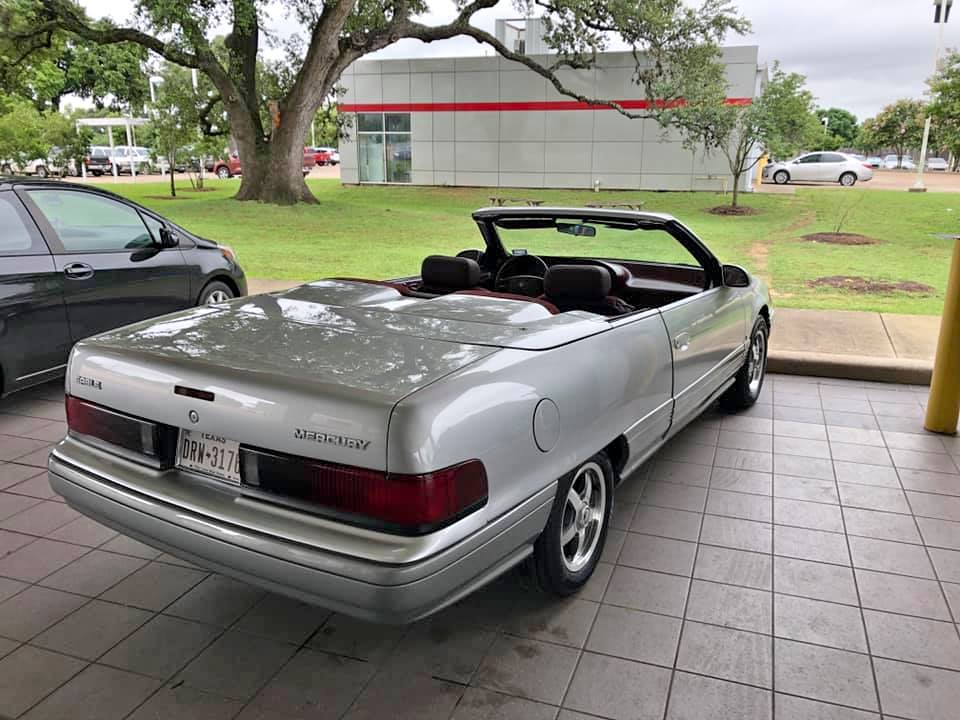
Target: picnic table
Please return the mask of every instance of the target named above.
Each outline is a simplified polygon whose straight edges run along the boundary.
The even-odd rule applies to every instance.
[[[502,207],[509,204],[522,205],[534,207],[543,205],[544,201],[540,200],[525,198],[513,198],[496,196],[492,196],[488,198],[493,206]]]

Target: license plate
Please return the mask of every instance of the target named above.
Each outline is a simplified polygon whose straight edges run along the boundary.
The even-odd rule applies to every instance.
[[[179,435],[177,458],[178,467],[203,473],[234,484],[241,484],[239,442],[210,433],[181,429]]]

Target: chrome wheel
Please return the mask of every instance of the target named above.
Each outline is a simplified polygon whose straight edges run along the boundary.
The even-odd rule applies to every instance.
[[[223,180],[229,179],[231,176],[229,169],[222,167],[218,169],[217,174],[218,177]]]
[[[584,568],[591,560],[597,548],[606,514],[607,496],[604,474],[600,466],[595,462],[588,462],[577,471],[567,495],[562,514],[560,542],[563,564],[570,572],[575,573]]]
[[[221,304],[232,299],[232,296],[223,290],[217,289],[211,292],[208,296],[206,302],[207,305]]]
[[[841,185],[845,187],[850,187],[854,186],[857,178],[853,173],[845,173],[841,176],[840,181]]]
[[[759,331],[754,334],[751,344],[748,357],[747,374],[749,379],[748,388],[751,395],[755,397],[759,392],[763,380],[766,364],[766,336],[763,331]]]

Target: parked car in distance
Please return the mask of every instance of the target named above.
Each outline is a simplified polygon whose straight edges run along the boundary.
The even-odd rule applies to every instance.
[[[887,169],[895,169],[914,170],[916,166],[909,156],[903,156],[898,159],[898,155],[892,154],[884,157],[884,167]]]
[[[861,181],[869,181],[873,176],[873,171],[870,165],[843,153],[833,152],[815,152],[802,155],[790,161],[772,163],[764,167],[763,177],[777,184],[785,184],[791,182],[839,182],[842,186],[850,187]]]
[[[22,178],[0,180],[0,396],[62,375],[71,344],[86,337],[130,323],[214,301],[221,302],[246,293],[246,278],[231,250],[194,235],[153,212],[120,197],[90,186]]]
[[[0,167],[0,174],[6,175],[35,176],[42,178],[53,176],[63,177],[78,174],[76,164],[72,159],[64,159],[62,150],[54,146],[47,157],[34,159],[22,164],[12,161],[5,161]]]
[[[320,166],[329,165],[337,165],[340,161],[340,156],[339,152],[336,148],[326,147],[308,147],[305,148],[305,153],[314,155],[315,163]]]
[[[111,157],[111,149],[107,146],[92,146],[84,161],[87,173],[93,174],[95,176],[101,176],[105,174],[109,174],[113,172],[113,165]]]
[[[876,156],[872,156],[865,159],[865,163],[872,168],[877,169],[884,167],[884,159]]]
[[[854,159],[861,162],[866,162],[866,157],[863,155],[855,153],[843,153]]]
[[[238,153],[230,152],[226,160],[219,158],[210,158],[205,163],[205,167],[207,171],[215,174],[221,179],[228,179],[236,175],[242,175],[242,166]],[[308,175],[314,166],[315,162],[313,154],[308,152],[305,147],[303,157],[302,172],[304,176]]]
[[[940,171],[945,172],[949,170],[949,166],[946,159],[938,157],[934,157],[932,158],[928,158],[925,162],[925,169],[932,171]]]
[[[772,310],[765,283],[738,266],[724,265],[690,229],[669,215],[606,209],[509,207],[475,211],[479,245],[454,257],[428,256],[416,276],[396,280],[330,279],[282,292],[174,314],[81,341],[71,353],[66,385],[69,434],[52,452],[48,468],[52,488],[74,508],[158,548],[256,584],[368,620],[408,623],[455,602],[529,557],[538,584],[558,597],[573,594],[589,580],[603,552],[617,484],[718,399],[731,411],[754,405],[763,387]]]
[[[116,165],[118,174],[133,174],[134,170],[137,174],[148,174],[154,172],[154,167],[150,149],[142,146],[116,146],[111,157],[112,162]]]

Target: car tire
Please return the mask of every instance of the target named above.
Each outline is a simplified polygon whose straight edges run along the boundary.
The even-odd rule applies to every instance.
[[[853,172],[845,172],[840,176],[839,181],[840,184],[845,187],[852,187],[856,184],[857,180],[857,175]]]
[[[36,167],[35,172],[36,175],[41,178],[48,178],[48,172],[45,166],[40,165]]]
[[[560,596],[567,596],[582,588],[592,575],[603,551],[613,503],[614,472],[608,456],[602,452],[593,456],[559,480],[556,497],[547,525],[535,542],[531,564],[538,586],[546,592]]]
[[[222,281],[212,281],[203,288],[197,303],[198,306],[223,303],[234,298],[235,294],[232,288]]]
[[[746,409],[754,405],[758,399],[764,383],[767,364],[769,329],[766,319],[762,315],[756,319],[751,335],[745,362],[735,377],[735,382],[720,398],[721,406],[726,410],[733,412]]]
[[[7,175],[13,175],[13,170],[11,164],[4,164],[0,169],[0,173]]]
[[[784,170],[779,170],[774,173],[773,178],[775,184],[782,185],[788,183],[790,179],[789,173]]]
[[[223,180],[229,179],[231,176],[231,172],[228,167],[222,166],[217,169],[216,173],[217,177]]]

